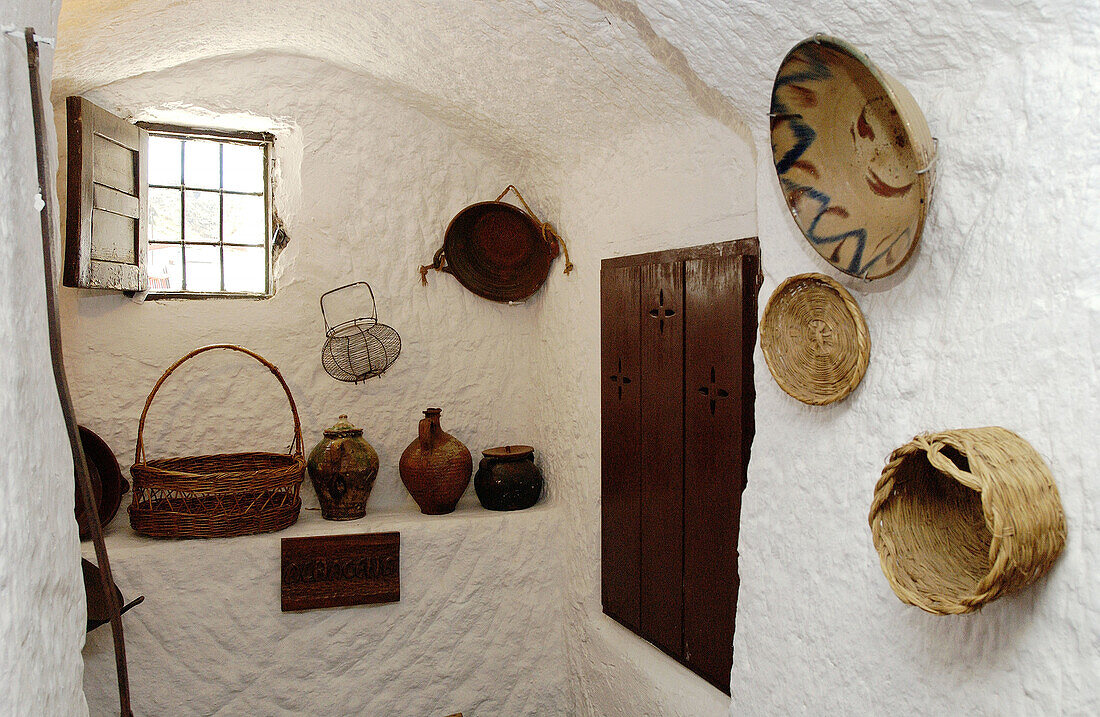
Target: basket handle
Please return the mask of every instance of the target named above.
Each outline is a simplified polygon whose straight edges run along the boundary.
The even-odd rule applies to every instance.
[[[360,285],[366,286],[370,294],[372,303],[372,311],[370,317],[373,321],[377,322],[377,311],[376,300],[370,284],[364,281],[356,281],[325,292],[320,297],[320,306],[322,315],[325,325],[325,331],[327,336],[331,329],[327,321],[324,301],[327,296],[345,289]]]
[[[198,348],[190,352],[178,360],[169,367],[155,384],[146,401],[140,418],[135,455],[135,464],[145,464],[145,454],[143,434],[148,411],[158,390],[168,377],[183,363],[197,355],[215,349],[225,349],[234,350],[248,355],[254,358],[266,367],[279,381],[287,397],[293,415],[295,436],[289,453],[300,457],[304,456],[302,431],[298,412],[289,388],[277,367],[258,354],[248,349],[233,344],[214,344]]]
[[[551,259],[557,257],[559,246],[564,255],[565,263],[564,274],[569,275],[574,267],[569,258],[567,246],[561,236],[557,234],[548,222],[541,221],[530,208],[515,185],[510,184],[495,200],[499,203],[511,190],[517,196],[524,209],[540,228],[543,240],[551,249]]]

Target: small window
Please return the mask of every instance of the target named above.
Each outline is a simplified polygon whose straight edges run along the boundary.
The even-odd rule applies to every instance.
[[[255,133],[228,133],[144,124],[149,133],[148,154],[148,244],[147,265],[149,294],[155,296],[198,297],[215,295],[257,297],[272,295],[271,264],[271,202],[268,170],[272,140],[269,135]]]

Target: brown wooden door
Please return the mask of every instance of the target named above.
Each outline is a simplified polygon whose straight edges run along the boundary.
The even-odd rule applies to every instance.
[[[682,648],[683,391],[683,264],[679,262],[642,265],[640,280],[640,426],[640,518],[641,574],[639,604],[640,634],[665,651],[679,655]]]
[[[601,298],[602,494],[601,509],[603,525],[615,528],[602,531],[602,600],[604,612],[632,630],[637,631],[639,622],[639,448],[639,382],[638,378],[639,342],[639,269],[635,266],[603,271],[601,275]]]
[[[744,385],[743,285],[742,256],[685,261],[685,365],[684,552],[684,661],[706,679],[727,693],[729,688],[736,599],[738,587],[737,548],[740,508],[745,464],[742,417]]]

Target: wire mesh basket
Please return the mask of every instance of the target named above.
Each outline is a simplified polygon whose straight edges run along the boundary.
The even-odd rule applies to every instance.
[[[325,292],[320,299],[322,316],[325,323],[326,339],[321,352],[322,364],[329,375],[338,380],[355,383],[381,375],[394,363],[400,354],[401,342],[399,334],[391,327],[377,321],[377,308],[373,291],[368,283],[359,281]],[[356,294],[355,287],[365,287],[370,296],[371,310],[370,315],[340,322],[330,326],[325,306],[325,298],[342,291],[345,297]]]

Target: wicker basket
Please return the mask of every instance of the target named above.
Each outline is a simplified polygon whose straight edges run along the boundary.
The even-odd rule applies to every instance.
[[[235,345],[217,344],[196,349],[175,362],[159,379],[148,396],[140,419],[134,465],[130,469],[133,480],[133,501],[129,509],[131,525],[136,532],[149,536],[165,538],[228,537],[281,530],[297,521],[301,506],[299,491],[306,465],[299,415],[288,386],[275,366],[254,352]],[[258,452],[206,455],[146,460],[143,435],[147,413],[159,388],[174,370],[194,356],[215,349],[228,349],[245,353],[263,364],[278,379],[289,401],[294,421],[294,438],[289,454]]]
[[[789,277],[778,286],[766,305],[760,327],[762,352],[770,372],[782,390],[798,400],[811,405],[825,405],[844,399],[862,380],[869,362],[870,338],[862,313],[850,293],[834,280],[822,274],[810,273]]]
[[[873,539],[885,575],[900,600],[937,615],[970,613],[1001,595],[1016,591],[1045,575],[1063,549],[1066,537],[1066,525],[1058,491],[1048,467],[1028,442],[1002,427],[955,430],[918,436],[892,453],[877,485],[869,517]]]

